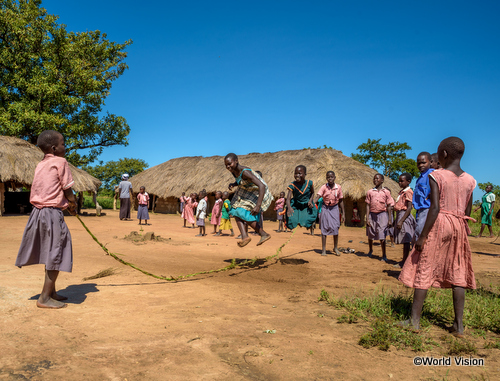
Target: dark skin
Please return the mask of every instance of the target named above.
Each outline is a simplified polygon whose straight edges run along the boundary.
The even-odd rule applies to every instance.
[[[279,222],[278,232],[282,232],[283,230],[283,222],[281,219]],[[285,192],[280,192],[280,198],[284,198],[285,196]],[[286,230],[285,231],[286,233]]]
[[[199,226],[199,234],[196,236],[204,236],[206,235],[205,230],[205,226]],[[206,193],[203,189],[203,191],[201,191],[199,197],[200,195],[200,200],[201,200],[206,197]],[[200,217],[201,211],[202,213],[201,209],[197,212],[196,219],[199,219]]]
[[[326,179],[328,184],[332,189],[335,185],[336,177],[334,173],[330,171],[331,172],[327,172]],[[341,224],[345,223],[344,222],[344,206],[343,199],[340,199],[338,203],[339,208],[341,215]],[[334,245],[334,253],[338,256],[340,256],[340,252],[338,249],[338,235],[333,235]],[[326,255],[326,246],[327,236],[322,235],[322,255]],[[321,196],[316,195],[314,199],[314,204],[316,204]]]
[[[440,196],[439,187],[434,179],[430,177],[430,185],[431,189],[430,198],[431,204],[424,227],[420,236],[415,245],[416,251],[421,251],[424,249],[428,235],[434,225],[440,210],[439,202]],[[453,326],[448,329],[456,335],[463,335],[464,330],[463,323],[463,315],[465,300],[465,288],[453,285],[453,300],[455,316]],[[428,291],[424,289],[415,289],[410,321],[403,322],[403,325],[411,325],[415,330],[420,330],[420,321],[423,305]],[[460,163],[461,158],[452,158],[445,149],[440,145],[438,151],[439,162],[443,168],[452,172],[458,177],[464,172],[461,168]],[[465,215],[469,217],[472,209],[472,196],[465,206]]]
[[[407,209],[406,210],[403,216],[397,224],[396,226],[398,230],[401,230],[403,226],[404,222],[409,216],[411,214],[412,206],[412,200],[407,200],[405,204]],[[401,263],[400,262],[400,266],[401,268],[404,264],[409,254],[410,250],[410,243],[404,243],[403,246],[403,259]],[[399,179],[399,185],[401,189],[404,189],[408,187],[410,183],[411,182],[407,180],[405,176],[400,176]]]
[[[383,177],[378,174],[374,176],[373,183],[376,189],[380,191],[382,189],[382,185],[384,181]],[[387,207],[387,211],[389,215],[389,220],[388,227],[391,227],[393,223],[393,207],[389,205]],[[382,250],[383,259],[387,260],[386,253],[386,239],[380,240]],[[370,206],[367,202],[366,207],[366,226],[370,228],[370,222],[368,217],[370,213]],[[367,255],[371,257],[373,254],[373,240],[368,238],[369,248],[369,252]]]
[[[44,308],[50,308],[54,309],[66,307],[66,304],[60,301],[68,299],[65,297],[57,294],[55,285],[59,272],[58,270],[47,270],[46,268],[44,283],[41,293],[37,302],[37,307]],[[52,145],[48,150],[43,153],[48,154],[53,154],[54,156],[63,157],[65,156],[65,147],[63,135],[59,135],[59,138],[56,144]],[[65,198],[69,201],[68,211],[71,215],[76,216],[76,200],[71,187],[63,191]]]
[[[302,167],[296,167],[294,173],[294,177],[296,182],[300,187],[304,185],[306,173]],[[287,200],[286,198],[287,212],[287,216],[290,217],[293,215],[294,211],[291,207],[290,203],[292,196],[292,191],[288,189]],[[309,209],[314,207],[314,189],[312,185],[311,186],[311,196],[309,200],[308,205]]]
[[[482,224],[480,230],[479,235],[475,237],[478,238],[482,237],[482,234],[485,228],[486,224]],[[494,238],[493,230],[492,229],[492,225],[488,225],[488,230],[489,228],[490,236],[487,238]],[[490,185],[489,185],[485,188],[485,192],[488,193],[492,191],[493,189],[494,188]],[[491,207],[488,215],[491,215],[494,209],[495,202],[494,201],[491,203]],[[473,211],[475,212],[482,207],[480,206]]]
[[[222,194],[222,198],[224,201],[228,199],[229,197],[229,193],[226,191],[225,190]],[[234,233],[232,228],[231,231],[231,236],[234,236]],[[222,230],[221,229],[217,235],[221,235],[222,234]],[[222,207],[221,209],[221,214],[222,212]]]
[[[239,177],[242,173],[242,179],[251,181],[253,183],[259,188],[259,195],[255,207],[250,212],[252,216],[256,216],[260,214],[261,206],[265,193],[265,185],[250,171],[243,171],[243,169],[249,168],[239,164],[238,160],[228,157],[224,162],[227,170],[231,172],[235,178]],[[252,227],[261,237],[261,243],[270,238],[270,235],[263,230],[258,221],[254,221],[250,222],[244,221],[237,217],[234,218],[240,231],[243,246],[247,244],[251,240],[247,233],[245,225]],[[231,191],[233,187],[239,186],[236,182],[228,184],[229,190]]]
[[[217,200],[221,199],[222,195],[223,194],[219,191],[217,191],[215,195],[215,199]],[[222,212],[222,208],[221,207],[216,217],[218,218],[220,217]],[[213,234],[216,234],[217,232],[217,225],[214,225],[214,229]]]

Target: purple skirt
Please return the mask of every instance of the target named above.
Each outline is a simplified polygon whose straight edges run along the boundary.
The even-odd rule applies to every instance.
[[[396,212],[396,220],[394,228],[394,235],[393,235],[395,243],[398,244],[411,243],[415,232],[416,222],[412,214],[407,217],[403,223],[401,230],[397,229],[397,223],[401,220],[404,215],[406,211],[401,210]]]
[[[282,221],[284,220],[284,216],[282,213],[281,215],[279,214],[283,212],[283,208],[279,208],[277,211],[277,219],[278,221]]]
[[[198,227],[199,226],[205,226],[205,219],[203,218],[198,218],[196,223]]]
[[[375,240],[385,240],[387,235],[388,213],[385,211],[378,213],[370,212],[368,219],[371,225],[366,227],[366,232],[368,239]]]
[[[149,220],[149,215],[147,205],[141,205],[141,204],[138,206],[137,219],[144,220]]]
[[[320,222],[321,234],[325,236],[332,235],[336,236],[338,233],[340,225],[340,217],[338,205],[330,206],[323,204],[321,212],[319,218]]]
[[[53,208],[45,208],[39,209],[34,207],[31,213],[23,234],[21,245],[18,254],[15,265],[19,267],[37,264],[44,264],[47,270],[53,270],[71,272],[73,263],[72,246],[71,236],[68,228],[64,220],[64,216],[61,209]]]

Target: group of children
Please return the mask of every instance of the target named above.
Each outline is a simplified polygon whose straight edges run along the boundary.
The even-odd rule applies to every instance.
[[[417,156],[417,165],[421,173],[413,193],[409,187],[411,176],[404,172],[399,178],[400,191],[395,203],[387,189],[382,186],[384,175],[376,174],[373,180],[374,188],[367,193],[366,226],[370,249],[369,256],[373,255],[373,240],[380,240],[383,254],[382,260],[386,261],[385,244],[388,228],[394,225],[393,235],[396,242],[404,245],[404,255],[399,280],[407,286],[415,289],[410,319],[400,323],[419,331],[420,318],[427,291],[430,287],[452,288],[455,318],[449,330],[455,336],[462,337],[464,332],[463,321],[465,290],[476,288],[468,237],[470,231],[467,224],[472,206],[472,193],[476,185],[475,179],[461,169],[460,163],[465,147],[462,139],[451,137],[441,141],[435,157],[424,151]],[[75,215],[76,202],[72,190],[73,181],[65,155],[64,137],[56,131],[44,131],[39,136],[37,144],[45,154],[36,169],[31,191],[30,200],[34,207],[25,229],[16,261],[18,267],[34,264],[45,264],[45,278],[42,291],[36,303],[39,308],[65,308],[64,297],[56,292],[55,283],[60,271],[72,272],[72,248],[71,237],[63,216],[64,209]],[[293,229],[298,225],[309,227],[315,223],[318,213],[317,204],[322,197],[322,209],[319,217],[323,248],[322,254],[326,256],[326,236],[334,236],[334,251],[337,256],[338,231],[344,215],[342,188],[335,181],[335,172],[327,171],[326,182],[315,195],[313,183],[306,179],[306,166],[298,165],[294,172],[295,180],[287,187],[288,193],[285,201],[283,191],[276,205],[277,216],[285,216],[280,220],[280,229]],[[234,218],[241,234],[240,247],[246,246],[251,240],[247,231],[249,225],[262,237],[256,245],[261,245],[272,237],[263,229],[261,216],[274,200],[260,174],[240,164],[237,156],[231,152],[224,159],[224,164],[236,180],[229,185],[229,190],[238,187],[230,203],[227,192],[217,192],[211,221],[214,225],[214,233],[219,234],[226,229],[231,229],[230,216]],[[205,235],[205,221],[207,210],[206,190],[202,190],[198,198],[193,194],[186,198],[183,193],[183,218],[194,224],[193,208],[196,204],[196,222],[200,229],[199,236]],[[148,221],[147,208],[150,198],[141,186],[138,219]],[[416,221],[411,215],[412,206],[417,210]],[[410,253],[411,242],[415,247]],[[394,220],[393,209],[397,213]]]

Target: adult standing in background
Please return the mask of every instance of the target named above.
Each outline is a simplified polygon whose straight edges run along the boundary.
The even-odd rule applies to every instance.
[[[492,191],[494,186],[488,185],[485,189],[485,193],[482,198],[482,202],[480,206],[475,209],[474,212],[481,208],[481,226],[479,234],[477,237],[482,237],[482,234],[486,225],[487,225],[490,233],[489,239],[494,237],[492,227],[492,219],[495,201],[495,195]]]
[[[122,180],[120,183],[118,188],[120,196],[120,211],[119,216],[120,220],[130,220],[130,197],[132,190],[132,184],[128,180],[130,175],[126,174],[122,174]]]

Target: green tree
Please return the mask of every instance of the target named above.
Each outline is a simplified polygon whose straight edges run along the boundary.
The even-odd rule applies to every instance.
[[[406,151],[412,149],[407,143],[393,142],[386,144],[380,144],[381,139],[369,139],[366,143],[361,144],[356,149],[360,152],[351,155],[352,158],[375,169],[384,175],[396,181],[401,173],[406,172],[410,173],[414,177],[420,175],[416,161],[406,156]]]
[[[0,134],[19,137],[34,143],[41,132],[48,129],[57,130],[65,136],[68,160],[78,166],[93,162],[106,146],[127,145],[128,125],[123,117],[108,113],[103,115],[102,107],[114,81],[128,68],[124,61],[126,55],[125,48],[133,42],[129,40],[122,44],[109,41],[106,35],[97,30],[76,33],[66,31],[66,25],[57,23],[58,16],[48,14],[41,6],[41,0],[0,0]],[[83,154],[77,150],[85,150]]]
[[[492,191],[498,199],[499,197],[500,199],[500,186],[492,184],[491,182],[487,182],[485,183],[479,183],[478,186],[481,190],[485,191],[487,186],[491,185],[493,187]]]
[[[98,165],[92,166],[85,166],[84,169],[93,176],[102,181],[102,184],[100,193],[105,194],[113,194],[114,190],[114,186],[120,183],[122,174],[127,173],[131,177],[141,172],[149,166],[143,159],[123,158],[116,161],[109,161],[105,163],[101,161]]]

